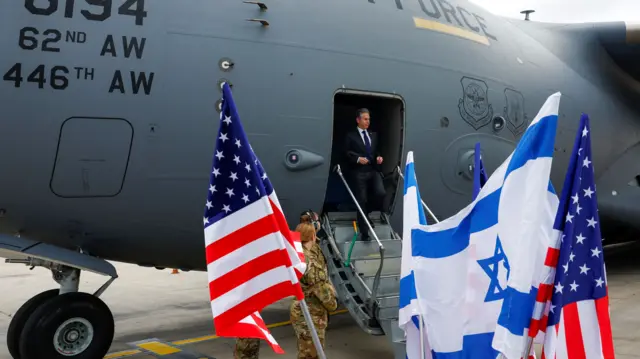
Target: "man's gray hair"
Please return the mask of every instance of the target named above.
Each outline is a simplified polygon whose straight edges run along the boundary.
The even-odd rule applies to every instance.
[[[362,108],[357,110],[357,117],[360,118],[362,114],[368,114],[370,113],[368,109],[366,108]]]

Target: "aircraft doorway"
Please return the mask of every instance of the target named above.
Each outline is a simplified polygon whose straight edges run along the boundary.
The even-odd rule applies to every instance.
[[[353,211],[357,210],[342,181],[334,170],[338,163],[350,186],[348,168],[345,164],[346,156],[343,150],[343,145],[345,137],[349,131],[355,131],[357,126],[356,119],[358,109],[365,108],[369,110],[371,120],[369,130],[378,134],[379,148],[384,159],[381,167],[384,178],[384,184],[386,195],[383,205],[387,211],[392,211],[398,187],[399,176],[396,171],[397,166],[402,166],[404,135],[404,101],[400,96],[389,94],[347,90],[339,90],[334,96],[332,148],[330,174],[326,191],[323,212],[332,211]]]

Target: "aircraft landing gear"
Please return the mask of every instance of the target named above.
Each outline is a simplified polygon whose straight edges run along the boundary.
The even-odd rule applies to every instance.
[[[47,290],[35,296],[23,304],[13,317],[8,329],[7,340],[8,349],[14,359],[60,359],[64,358],[87,359],[103,358],[110,348],[114,334],[114,319],[107,305],[97,297],[113,282],[113,277],[94,294],[78,292],[80,270],[51,262],[34,259],[30,259],[19,262],[34,266],[42,266],[50,268],[54,278],[60,285],[60,289]]]

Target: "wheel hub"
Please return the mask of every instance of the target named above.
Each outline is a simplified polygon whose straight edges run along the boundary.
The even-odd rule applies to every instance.
[[[81,318],[72,318],[61,324],[55,332],[53,340],[56,351],[65,356],[74,356],[83,352],[88,348],[92,341],[94,333],[93,325],[85,319]]]
[[[75,329],[68,332],[67,333],[65,339],[66,342],[69,343],[76,341],[79,338],[80,334],[77,330],[76,331]]]

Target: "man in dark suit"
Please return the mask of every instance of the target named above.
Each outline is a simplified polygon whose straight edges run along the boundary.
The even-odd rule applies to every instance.
[[[368,110],[364,108],[358,110],[356,120],[357,124],[357,128],[347,134],[344,145],[344,150],[346,157],[346,164],[349,170],[349,174],[352,190],[362,210],[368,215],[376,206],[381,210],[382,204],[385,194],[381,173],[379,167],[383,162],[383,158],[378,149],[378,138],[376,133],[370,132],[368,130],[370,123],[370,114]],[[357,213],[357,220],[362,240],[370,240],[369,235],[369,229],[359,211]],[[369,221],[373,228],[373,222]]]

